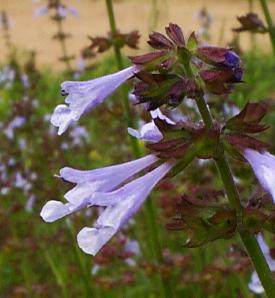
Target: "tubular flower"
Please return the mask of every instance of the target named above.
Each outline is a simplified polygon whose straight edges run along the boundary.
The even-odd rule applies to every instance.
[[[261,184],[264,189],[272,196],[274,203],[275,201],[275,156],[266,151],[262,153],[259,152],[255,150],[249,149],[248,148],[244,150],[244,156],[246,159],[250,164],[257,178]]]
[[[134,65],[118,72],[98,78],[88,81],[76,82],[70,81],[66,81],[61,84],[61,95],[66,96],[65,100],[65,104],[58,105],[55,109],[51,117],[51,123],[58,128],[58,134],[61,135],[73,122],[78,121],[81,116],[101,103],[109,96],[123,83],[134,75],[141,68]]]
[[[163,163],[150,172],[141,177],[121,186],[129,178],[151,165],[155,164],[159,159],[153,155],[149,155],[142,158],[126,163],[88,171],[82,171],[70,168],[63,168],[60,172],[61,177],[65,180],[76,184],[76,186],[65,194],[65,197],[68,202],[64,203],[57,201],[50,201],[42,208],[41,213],[42,218],[48,222],[52,222],[64,216],[77,211],[85,207],[96,206],[102,206],[106,208],[97,221],[94,228],[85,227],[78,235],[78,243],[84,252],[95,255],[100,249],[139,209],[157,182],[163,178],[173,166],[173,163],[169,161]]]
[[[141,127],[139,131],[132,128],[128,128],[128,133],[132,136],[144,141],[147,141],[151,143],[156,143],[162,140],[163,139],[163,135],[157,126],[154,121],[154,119],[158,118],[164,121],[168,124],[175,125],[175,122],[174,122],[163,114],[160,109],[157,109],[150,112],[151,116],[153,119],[151,122],[145,124]]]

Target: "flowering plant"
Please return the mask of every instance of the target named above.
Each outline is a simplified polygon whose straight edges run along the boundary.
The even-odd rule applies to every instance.
[[[249,103],[236,115],[224,122],[213,119],[206,101],[208,96],[222,96],[229,95],[237,84],[242,83],[243,69],[241,59],[232,49],[213,46],[201,46],[195,34],[191,34],[186,38],[178,25],[170,23],[165,29],[166,35],[156,32],[150,34],[148,44],[153,48],[152,52],[142,55],[129,57],[133,65],[116,73],[85,82],[64,82],[61,86],[61,94],[66,96],[65,102],[69,105],[58,105],[51,118],[52,125],[59,127],[59,134],[64,133],[71,123],[79,120],[82,115],[100,104],[123,83],[129,79],[135,80],[133,93],[137,104],[143,104],[145,109],[151,112],[152,120],[139,130],[128,128],[129,133],[136,138],[147,141],[150,154],[129,162],[100,169],[82,171],[66,167],[60,170],[60,178],[75,184],[74,188],[65,194],[66,202],[50,201],[42,208],[41,215],[45,221],[51,222],[86,207],[101,206],[105,208],[93,227],[84,227],[77,236],[78,244],[84,252],[95,255],[116,232],[139,210],[154,187],[163,177],[179,175],[194,159],[213,160],[219,170],[224,186],[223,198],[199,200],[183,197],[178,216],[172,227],[188,234],[186,246],[195,247],[220,238],[231,238],[235,233],[239,233],[257,269],[258,266],[270,276],[265,260],[253,235],[266,230],[274,234],[274,186],[275,178],[274,167],[275,157],[267,151],[268,145],[253,135],[265,131],[268,127],[260,122],[270,109],[263,102]],[[228,157],[239,162],[249,162],[263,188],[273,199],[269,204],[263,204],[258,208],[252,208],[241,199],[228,162]],[[198,109],[203,121],[195,122],[182,120],[174,121],[163,115],[159,108],[173,109],[182,105],[187,97],[192,98]],[[268,286],[265,276],[258,274],[267,291],[271,290],[273,282]]]

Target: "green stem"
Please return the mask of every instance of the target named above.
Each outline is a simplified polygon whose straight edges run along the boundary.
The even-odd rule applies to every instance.
[[[123,92],[123,98],[122,96],[124,110],[127,118],[127,123],[128,127],[134,127],[134,123],[130,107],[128,98],[127,89],[126,88],[122,88]],[[116,25],[114,13],[113,9],[112,0],[106,0],[106,6],[107,8],[110,27],[112,33],[116,33],[117,29],[116,30]],[[114,51],[118,69],[121,70],[124,68],[122,57],[120,49],[117,45],[114,45]],[[141,155],[141,151],[139,147],[138,142],[136,138],[130,137],[132,149],[135,156],[136,157],[140,157]]]
[[[242,229],[242,221],[241,223],[242,215],[242,208],[240,199],[239,194],[234,182],[231,170],[225,156],[224,151],[222,144],[217,156],[216,163],[218,168],[224,185],[225,191],[229,200],[231,204],[235,209],[237,214],[237,225],[239,234],[246,249],[254,265],[256,271],[259,277],[268,297],[274,297],[275,291],[275,284],[271,272],[263,254],[254,236],[248,233]],[[209,110],[203,98],[202,97],[197,99],[197,104],[202,117],[204,121],[206,126],[210,128],[214,124]]]
[[[148,197],[145,204],[145,215],[147,219],[150,236],[148,240],[152,245],[153,247],[155,261],[159,264],[160,286],[162,290],[164,297],[171,298],[173,297],[172,291],[170,287],[169,281],[165,278],[161,271],[160,265],[163,263],[162,248],[157,222],[156,206],[150,197]],[[134,127],[134,122],[130,107],[128,98],[127,89],[123,88],[123,103],[124,109],[127,119],[127,123],[129,127]],[[115,18],[113,8],[112,0],[105,0],[109,19],[110,28],[112,33],[117,32]],[[123,62],[122,57],[119,46],[114,45],[114,51],[118,68],[119,70],[123,69]],[[131,141],[132,149],[133,153],[136,158],[141,156],[141,150],[138,143],[137,139],[131,137]]]
[[[267,24],[268,25],[269,33],[272,45],[274,56],[275,54],[275,29],[273,23],[268,6],[266,0],[260,0],[260,3],[262,7],[262,9],[264,13]]]

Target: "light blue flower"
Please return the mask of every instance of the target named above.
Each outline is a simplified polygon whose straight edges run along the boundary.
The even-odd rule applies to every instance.
[[[64,203],[57,201],[50,201],[42,208],[41,213],[42,218],[48,222],[52,222],[60,218],[86,207],[95,206],[101,206],[106,207],[96,222],[93,228],[87,227],[83,228],[79,233],[77,237],[80,248],[85,252],[89,254],[95,255],[100,249],[139,209],[155,185],[167,174],[174,164],[170,160],[158,166],[153,170],[142,176],[127,183],[127,180],[148,167],[157,163],[159,160],[155,155],[149,155],[142,158],[122,164],[89,171],[82,171],[70,168],[63,168],[60,172],[61,177],[65,180],[77,184],[74,188],[66,193],[64,196],[69,203]]]
[[[152,143],[156,143],[162,140],[163,139],[163,135],[156,125],[153,120],[152,121],[141,126],[142,127],[138,130],[132,128],[128,128],[128,133],[132,136],[141,140],[146,141]],[[175,125],[175,122],[174,122],[163,114],[160,109],[156,109],[156,110],[150,112],[152,118],[154,119],[158,118],[162,120],[171,125]]]
[[[140,67],[136,66],[132,66],[115,73],[98,78],[88,81],[80,81],[76,82],[70,81],[63,82],[61,85],[61,94],[66,96],[65,101],[66,104],[58,105],[55,109],[50,122],[55,126],[59,128],[58,133],[59,135],[66,131],[67,128],[74,122],[78,121],[81,116],[101,103],[109,96],[123,83],[134,75],[138,71]]]

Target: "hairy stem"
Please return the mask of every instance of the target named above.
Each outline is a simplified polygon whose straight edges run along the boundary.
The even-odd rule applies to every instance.
[[[275,284],[270,270],[268,265],[255,237],[247,232],[242,228],[242,208],[240,199],[239,194],[234,182],[230,167],[225,156],[224,149],[221,143],[221,147],[218,153],[218,157],[216,159],[216,164],[218,168],[224,185],[225,191],[230,202],[233,208],[235,208],[237,216],[237,225],[239,234],[244,245],[251,259],[257,273],[266,292],[266,295],[271,298],[274,297],[275,291]],[[202,117],[204,121],[206,126],[210,128],[213,124],[212,116],[208,108],[206,103],[202,97],[197,99],[197,104]]]
[[[267,1],[265,0],[260,0],[260,3],[265,16],[266,21],[268,26],[269,32],[270,37],[272,45],[274,56],[275,54],[275,27],[274,27],[270,12],[268,8]]]
[[[148,245],[152,244],[153,248],[155,261],[158,263],[160,278],[160,286],[162,290],[164,297],[171,298],[173,297],[172,291],[170,287],[169,281],[165,278],[161,271],[161,264],[163,263],[162,248],[158,227],[157,220],[156,207],[154,203],[150,197],[148,197],[145,204],[145,213],[148,224],[148,228],[150,235],[148,241]],[[131,113],[128,97],[127,90],[126,88],[123,88],[123,103],[124,109],[129,127],[134,127],[134,119]],[[111,32],[113,33],[117,32],[115,18],[113,8],[112,0],[106,0],[106,5],[108,13],[109,20]],[[114,51],[118,68],[119,70],[123,69],[123,62],[119,46],[114,45]],[[138,143],[136,138],[131,137],[132,150],[135,157],[139,157],[141,154],[141,150]]]

